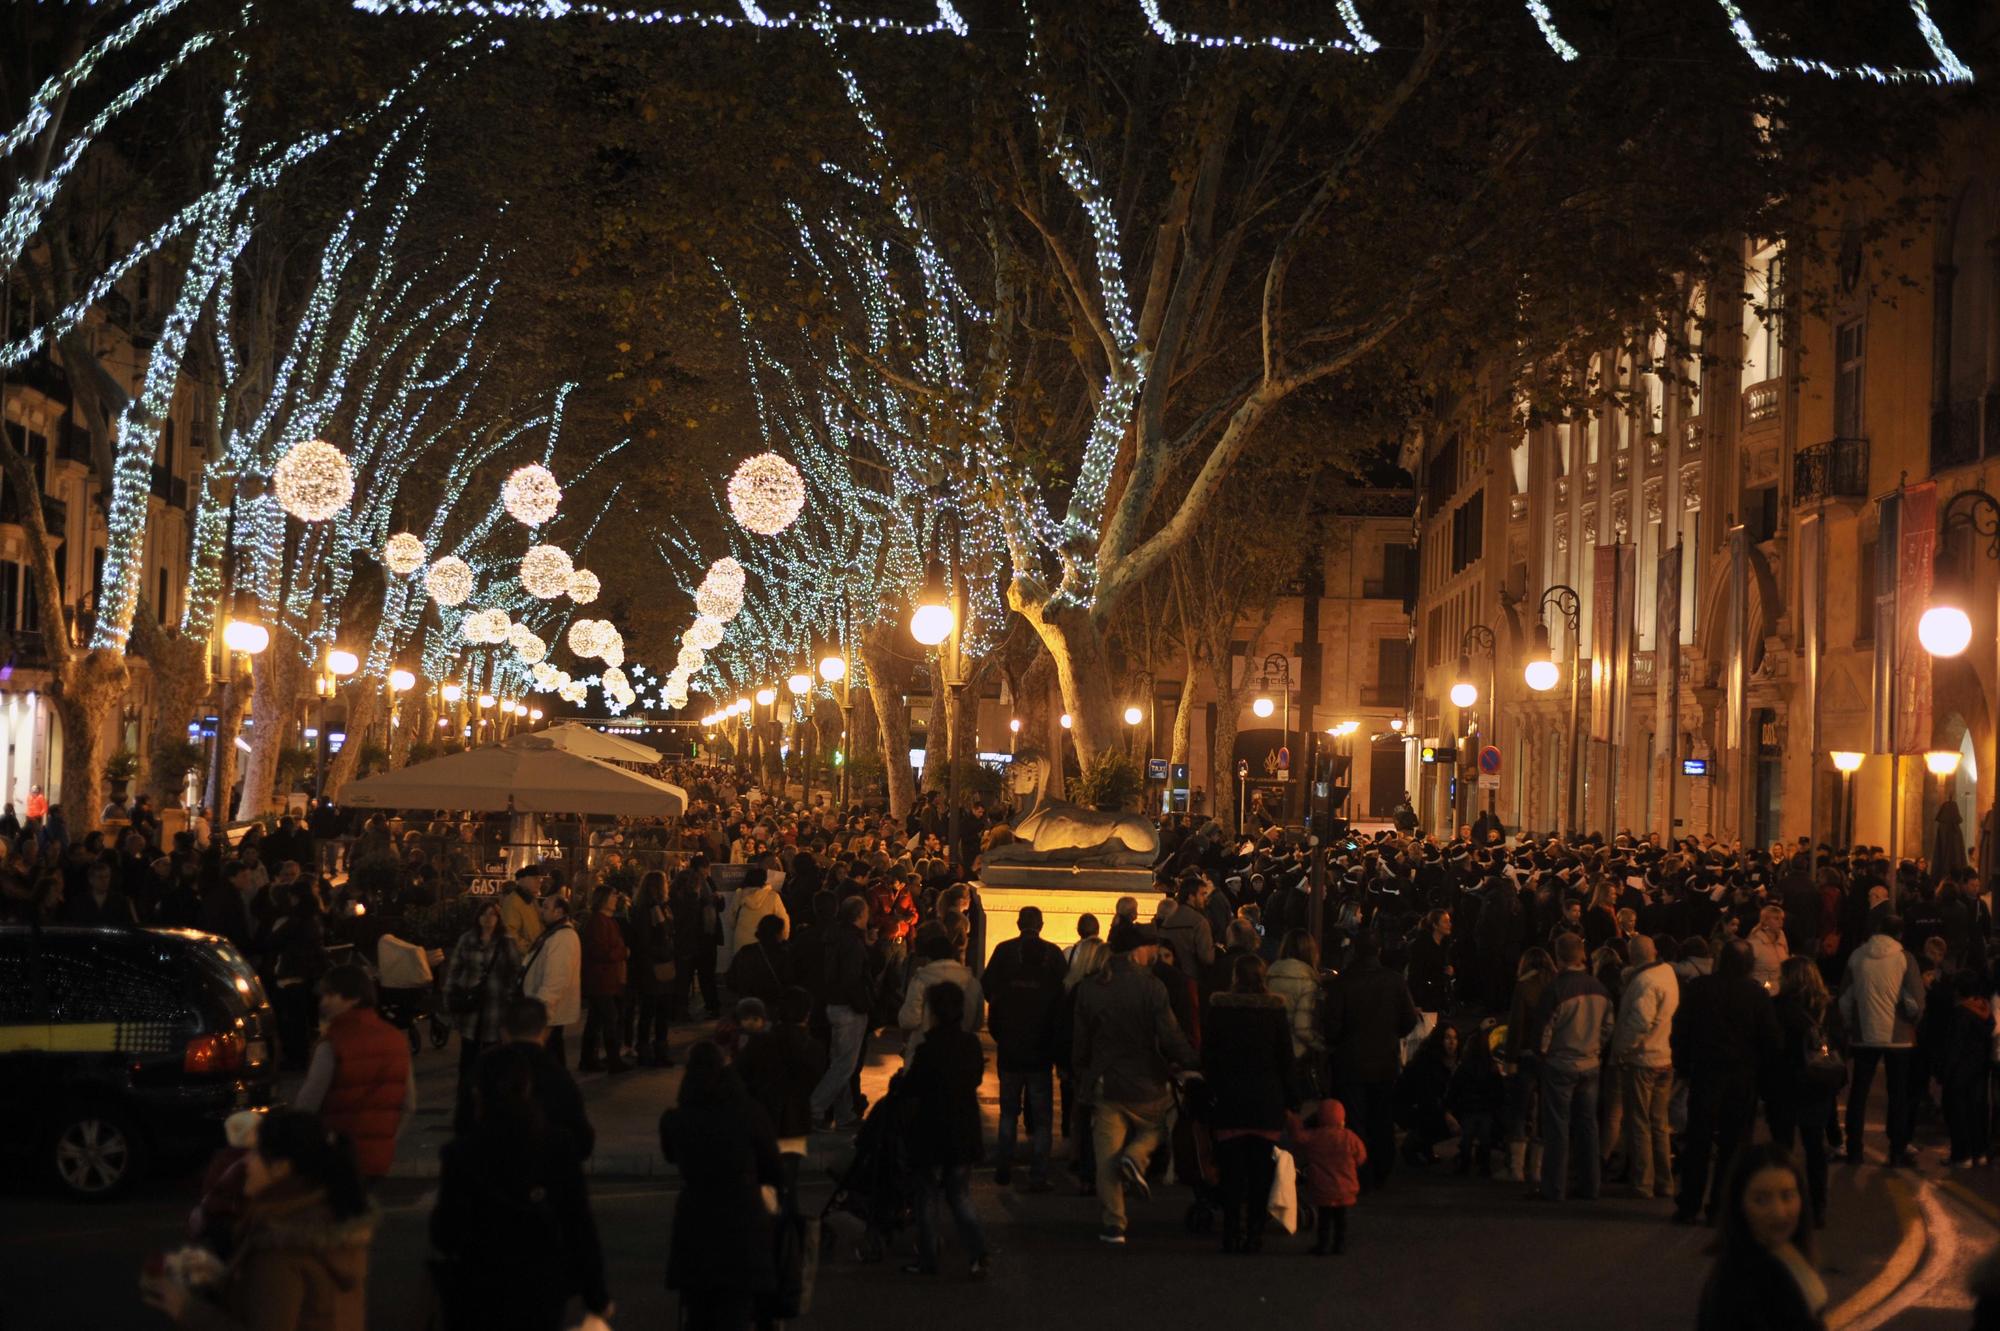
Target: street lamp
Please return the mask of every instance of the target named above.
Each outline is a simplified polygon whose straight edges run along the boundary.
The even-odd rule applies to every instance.
[[[252,620],[232,619],[226,624],[223,635],[224,644],[229,650],[252,656],[262,653],[269,646],[270,636],[268,629]]]
[[[1936,558],[1929,605],[1918,621],[1919,644],[1934,657],[1949,658],[1963,653],[1971,643],[1973,629],[1968,611],[1970,580],[1967,560],[1950,549],[1953,535],[1960,530],[1981,540],[1986,559],[2000,560],[2000,500],[1981,488],[1958,492],[1945,506],[1936,525]],[[2000,798],[1989,809],[1988,844],[2000,836]],[[1995,727],[1995,764],[1987,771],[2000,773],[2000,727]],[[1996,658],[1996,670],[2000,670],[2000,658]]]
[[[1933,750],[1925,752],[1924,759],[1927,770],[1933,775],[1946,780],[1955,774],[1961,762],[1961,754],[1955,750]]]
[[[760,706],[771,706],[775,703],[777,696],[775,688],[766,686],[757,690],[754,695],[755,703]]]
[[[817,668],[820,679],[830,685],[839,685],[839,702],[842,714],[841,748],[836,752],[840,759],[840,787],[839,796],[843,818],[849,803],[848,764],[845,760],[845,751],[852,743],[852,686],[848,664],[844,655],[829,653],[819,661]]]
[[[1580,596],[1572,586],[1558,584],[1546,590],[1539,604],[1536,637],[1537,651],[1542,660],[1530,663],[1530,671],[1538,664],[1554,665],[1546,616],[1552,610],[1563,617],[1568,638],[1570,688],[1567,780],[1567,830],[1572,839],[1579,835],[1578,798],[1579,794],[1578,749],[1580,726]],[[1547,671],[1537,671],[1528,677],[1529,686],[1540,692],[1552,691],[1556,681]],[[1546,686],[1537,683],[1537,679],[1546,681]]]
[[[1066,712],[1060,715],[1059,720],[1060,727],[1064,730],[1070,730],[1073,725],[1073,720],[1072,715]]]
[[[1254,715],[1261,719],[1267,719],[1273,715],[1276,709],[1274,701],[1266,696],[1259,696],[1252,702],[1252,710]]]
[[[456,705],[464,698],[464,687],[456,682],[443,684],[441,691],[441,696],[444,703]]]
[[[1481,737],[1488,742],[1498,743],[1497,637],[1491,628],[1482,624],[1474,624],[1466,629],[1462,637],[1456,680],[1449,692],[1450,700],[1460,713],[1460,729],[1469,740],[1471,734],[1463,714],[1478,704],[1481,696],[1478,686],[1471,679],[1471,658],[1475,651],[1484,651],[1490,664],[1488,699],[1489,723]],[[1494,814],[1497,806],[1497,788],[1488,791],[1487,814]],[[1462,772],[1464,756],[1461,752],[1458,766]],[[1461,783],[1460,812],[1464,808]],[[1458,821],[1454,818],[1454,834]]]
[[[325,799],[325,774],[330,742],[326,715],[329,702],[337,695],[340,680],[352,675],[359,667],[359,661],[354,653],[338,648],[330,648],[314,683],[318,703],[318,726],[315,795]]]
[[[1852,844],[1853,836],[1852,820],[1853,816],[1852,787],[1853,776],[1864,763],[1864,754],[1853,751],[1832,751],[1829,755],[1833,765],[1842,777],[1841,806],[1838,825],[1836,831],[1836,840],[1843,848]]]
[[[1290,731],[1290,708],[1293,683],[1289,657],[1282,653],[1271,653],[1265,657],[1262,665],[1260,687],[1269,689],[1275,679],[1282,689],[1283,703],[1283,718],[1281,724],[1281,752],[1289,753]],[[1267,719],[1273,710],[1272,701],[1268,696],[1260,696],[1252,705],[1253,713]],[[1290,788],[1288,784],[1280,793],[1279,806],[1280,822],[1289,822]],[[1289,765],[1282,770],[1289,779]]]

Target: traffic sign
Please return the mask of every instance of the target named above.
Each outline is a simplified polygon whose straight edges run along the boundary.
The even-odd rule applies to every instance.
[[[1498,790],[1500,785],[1499,775],[1489,773],[1482,773],[1478,778],[1478,788],[1484,790]]]
[[[1481,749],[1478,759],[1479,769],[1483,776],[1497,777],[1501,769],[1501,752],[1496,746],[1488,745]]]
[[[1147,763],[1147,780],[1164,782],[1168,779],[1169,771],[1169,760],[1165,758],[1148,758]]]

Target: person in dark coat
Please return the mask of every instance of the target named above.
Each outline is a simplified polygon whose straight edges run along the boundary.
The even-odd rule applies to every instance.
[[[1794,955],[1781,964],[1780,992],[1773,1003],[1782,1039],[1781,1050],[1763,1086],[1771,1140],[1791,1151],[1796,1137],[1801,1146],[1814,1228],[1825,1226],[1828,1189],[1828,1129],[1834,1118],[1838,1090],[1846,1079],[1844,1066],[1837,1080],[1812,1066],[1808,1057],[1821,1042],[1832,1048],[1832,1002],[1816,965],[1808,956]]]
[[[500,1029],[503,1043],[481,1052],[480,1057],[496,1049],[519,1046],[530,1063],[533,1095],[545,1123],[552,1129],[563,1131],[576,1146],[580,1158],[588,1159],[594,1150],[595,1134],[577,1084],[565,1066],[549,1055],[544,1046],[548,1031],[547,1009],[539,999],[517,994],[503,1005]],[[453,1123],[454,1134],[465,1135],[473,1131],[473,1098],[469,1093],[460,1100]],[[476,1085],[478,1068],[475,1060],[472,1082]]]
[[[673,1014],[678,1020],[691,1018],[690,1002],[698,982],[702,1000],[712,1015],[722,1012],[716,982],[716,952],[720,939],[720,903],[709,878],[706,856],[696,853],[674,879],[669,896],[673,945],[677,969],[673,992]]]
[[[670,1044],[672,978],[661,979],[661,967],[675,964],[665,874],[653,869],[642,876],[624,926],[627,945],[628,987],[627,1042],[635,1048],[640,1066],[673,1067]]]
[[[1031,1124],[1031,1164],[1027,1187],[1030,1192],[1049,1192],[1048,1171],[1053,1125],[1053,1073],[1058,1015],[1062,1006],[1066,965],[1061,950],[1041,937],[1043,918],[1038,907],[1026,906],[1019,913],[1019,937],[998,944],[981,985],[987,1004],[987,1025],[996,1045],[1000,1092],[995,1183],[1003,1187],[1010,1184],[1018,1118],[1025,1113]]]
[[[473,1125],[442,1148],[437,1199],[430,1220],[430,1240],[440,1259],[435,1268],[444,1326],[451,1331],[474,1328],[514,1331],[559,1331],[571,1296],[580,1296],[587,1311],[604,1318],[612,1312],[601,1245],[589,1205],[578,1145],[567,1132],[548,1123],[536,1098],[536,1060],[529,1046],[511,1043],[482,1053],[475,1068]]]
[[[1395,1116],[1405,1131],[1402,1148],[1404,1160],[1412,1165],[1427,1166],[1435,1163],[1434,1147],[1457,1133],[1458,1123],[1447,1111],[1447,1097],[1460,1060],[1460,1038],[1457,1029],[1446,1021],[1435,1027],[1399,1075],[1395,1090]]]
[[[1772,998],[1754,978],[1751,945],[1740,938],[1723,946],[1714,973],[1694,978],[1684,987],[1671,1038],[1673,1067],[1689,1084],[1686,1137],[1680,1160],[1681,1177],[1674,1220],[1687,1225],[1715,1212],[1738,1147],[1749,1140],[1754,1125],[1758,1088],[1779,1056],[1782,1039]]]
[[[807,1026],[813,999],[805,989],[793,985],[780,994],[774,1007],[778,1020],[770,1028],[751,1036],[732,1064],[751,1096],[768,1113],[776,1133],[788,1188],[795,1188],[798,1171],[803,1162],[811,1126],[810,1095],[827,1068],[828,1055],[824,1043],[814,1038]]]
[[[1742,1151],[1722,1191],[1717,1260],[1702,1290],[1697,1317],[1697,1331],[1823,1331],[1827,1290],[1814,1268],[1813,1233],[1804,1199],[1805,1183],[1797,1166],[1782,1146],[1762,1143]]]
[[[1260,1251],[1274,1166],[1273,1150],[1282,1134],[1295,1091],[1295,1072],[1289,1013],[1281,996],[1269,992],[1263,960],[1250,953],[1233,962],[1229,987],[1210,996],[1206,1022],[1207,1038],[1202,1049],[1203,1072],[1214,1100],[1210,1123],[1215,1139],[1223,1198],[1223,1251]]]
[[[757,922],[754,942],[736,952],[728,969],[726,980],[729,990],[739,998],[754,997],[774,1008],[781,993],[793,984],[794,974],[784,939],[785,921],[774,915],[766,915]]]
[[[903,1268],[907,1274],[935,1275],[938,1271],[938,1209],[940,1202],[949,1207],[974,1277],[987,1272],[987,1246],[969,1194],[970,1169],[981,1156],[981,1122],[978,1094],[985,1058],[978,1036],[964,1029],[966,999],[963,987],[944,980],[925,990],[926,1035],[905,1075],[911,1104],[908,1132],[909,1159],[917,1177],[918,1261]]]
[[[745,1331],[756,1317],[759,1300],[771,1298],[777,1287],[773,1224],[775,1205],[768,1204],[763,1189],[777,1190],[784,1182],[774,1129],[763,1108],[752,1100],[716,1045],[704,1040],[691,1049],[676,1106],[664,1112],[659,1123],[662,1152],[678,1168],[683,1185],[675,1206],[666,1284],[680,1296],[682,1326],[690,1331]]]
[[[1400,1041],[1417,1025],[1418,1013],[1403,975],[1381,964],[1379,936],[1366,929],[1355,938],[1353,962],[1327,987],[1323,1009],[1336,1097],[1342,1101],[1350,1123],[1366,1143],[1369,1157],[1364,1182],[1374,1187],[1382,1187],[1389,1177],[1395,1153],[1393,1091],[1397,1076]]]

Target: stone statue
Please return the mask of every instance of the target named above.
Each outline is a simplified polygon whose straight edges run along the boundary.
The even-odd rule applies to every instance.
[[[1036,752],[1016,755],[1008,775],[1019,806],[1011,825],[1015,841],[989,849],[983,857],[987,863],[1149,867],[1158,856],[1158,833],[1150,821],[1139,814],[1099,811],[1068,802],[1048,799],[1046,789],[1049,772],[1048,760]]]

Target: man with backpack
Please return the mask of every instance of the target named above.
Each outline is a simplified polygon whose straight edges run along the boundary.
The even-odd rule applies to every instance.
[[[1904,928],[1901,918],[1887,914],[1876,917],[1871,937],[1850,956],[1839,997],[1839,1009],[1849,1035],[1853,1062],[1853,1079],[1848,1098],[1845,1128],[1846,1157],[1853,1162],[1862,1159],[1866,1104],[1878,1064],[1884,1068],[1888,1083],[1886,1127],[1889,1165],[1898,1167],[1913,1162],[1909,1147],[1914,1129],[1914,1107],[1911,1094],[1910,1065],[1916,1040],[1916,1024],[1924,1011],[1925,993],[1918,964],[1899,940]]]

